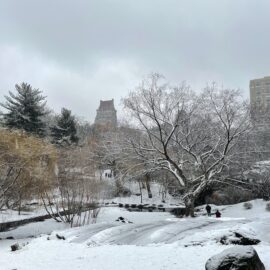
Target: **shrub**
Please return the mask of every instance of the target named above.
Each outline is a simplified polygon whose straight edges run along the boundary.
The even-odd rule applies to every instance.
[[[227,187],[225,188],[224,188],[220,191],[214,191],[211,195],[206,196],[205,200],[206,200],[208,204],[223,205],[230,204],[234,204],[238,203],[252,200],[254,198],[253,194],[249,191],[242,190],[238,188]]]
[[[20,247],[18,243],[11,245],[11,251],[16,251],[20,249]]]
[[[270,211],[270,203],[269,201],[266,205],[266,210],[269,211]]]
[[[243,205],[243,207],[247,210],[252,209],[253,206],[252,203],[248,202],[245,202]]]
[[[12,208],[18,207],[19,212],[21,211],[22,201],[29,201],[35,197],[50,189],[51,182],[55,177],[55,162],[57,158],[56,151],[53,146],[39,138],[29,135],[22,131],[10,131],[2,128],[0,131],[0,185],[1,189],[0,196],[0,209],[6,206]]]

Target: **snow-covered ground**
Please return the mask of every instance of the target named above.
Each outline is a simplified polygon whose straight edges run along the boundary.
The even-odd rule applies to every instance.
[[[127,204],[133,203],[134,204],[155,204],[157,205],[162,204],[164,207],[169,208],[173,206],[179,205],[183,205],[183,203],[181,204],[180,200],[181,199],[172,197],[170,194],[166,193],[162,197],[162,186],[157,183],[152,183],[151,186],[152,198],[148,198],[147,190],[145,189],[140,190],[138,183],[130,181],[130,182],[125,183],[125,187],[131,191],[133,195],[126,197],[118,197],[108,200],[103,201],[106,202],[104,203],[109,202],[109,203],[113,202]],[[140,192],[142,193],[142,197],[140,196]],[[164,198],[165,202],[162,201]]]
[[[41,201],[39,201],[37,205],[28,205],[27,208],[29,208],[28,211],[21,211],[20,216],[18,211],[7,209],[9,210],[0,210],[0,223],[11,221],[13,221],[30,218],[47,214]],[[183,204],[179,203],[179,199],[173,197],[167,193],[165,197],[165,204],[163,201],[162,203],[161,185],[154,182],[151,186],[153,197],[149,200],[146,189],[142,189],[142,203],[151,205],[153,204],[158,205],[162,205],[167,208],[171,208],[179,206],[183,206]],[[140,193],[140,190],[138,184],[133,182],[129,182],[125,184],[128,189],[132,191],[132,195],[127,197],[118,197],[111,199],[104,200],[100,201],[101,205],[107,203],[111,204],[113,201],[116,204],[120,203],[127,204],[141,204],[141,196],[134,195]],[[109,179],[108,182],[113,180]],[[55,206],[50,206],[53,208]]]
[[[222,251],[230,246],[225,246],[219,243],[220,238],[235,231],[258,237],[262,242],[254,247],[268,270],[270,270],[270,213],[265,210],[265,202],[261,200],[252,201],[253,208],[249,210],[244,209],[243,204],[228,206],[212,206],[213,210],[217,208],[222,211],[222,218],[206,217],[203,210],[198,212],[198,217],[178,219],[168,213],[129,212],[120,208],[105,208],[101,211],[96,224],[89,225],[82,227],[67,229],[63,224],[50,221],[26,225],[9,232],[0,233],[0,237],[4,238],[10,235],[21,239],[17,240],[0,240],[0,269],[6,270],[10,269],[31,270],[37,269],[42,270],[54,269],[58,270],[79,269],[105,270],[138,269],[156,270],[167,269],[199,270],[204,269],[205,263],[209,257]],[[12,253],[9,246],[17,241],[22,244],[29,242],[18,251]],[[42,235],[37,238],[24,238],[28,235],[35,235],[48,232],[52,229],[56,230],[50,236]],[[122,223],[114,220],[121,216],[132,223]],[[56,234],[64,236],[66,240],[57,239]],[[40,226],[34,233],[35,226]]]
[[[21,211],[20,215],[18,212],[18,211],[7,209],[9,210],[1,210],[0,213],[0,220],[1,224],[3,222],[13,221],[31,218],[34,217],[44,215],[48,214],[47,213],[43,206],[39,205],[37,206],[35,206],[29,207],[29,211]]]

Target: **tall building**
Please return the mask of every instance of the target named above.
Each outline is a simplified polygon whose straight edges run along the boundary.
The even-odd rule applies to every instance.
[[[95,125],[98,126],[102,126],[110,128],[116,128],[117,126],[117,112],[114,106],[114,99],[111,100],[103,101],[101,99],[99,109],[98,107],[97,112],[95,120]]]
[[[263,113],[270,110],[270,76],[262,78],[251,80],[250,83],[250,102],[253,109],[257,112]]]

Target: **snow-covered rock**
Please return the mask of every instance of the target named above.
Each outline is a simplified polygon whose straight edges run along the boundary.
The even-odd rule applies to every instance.
[[[116,219],[116,221],[124,223],[134,223],[130,221],[123,217],[118,217],[120,218]]]
[[[253,247],[249,246],[236,246],[238,247],[234,247],[227,249],[219,254],[216,255],[210,258],[207,262],[205,266],[205,270],[265,270],[265,268],[258,255],[256,251]]]
[[[220,239],[220,243],[224,244],[225,245],[233,244],[236,245],[256,245],[261,242],[260,240],[251,235],[248,235],[244,233],[237,232],[233,232],[233,234],[224,236]]]

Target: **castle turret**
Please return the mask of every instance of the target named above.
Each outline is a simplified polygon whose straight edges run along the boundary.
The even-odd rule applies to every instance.
[[[114,99],[111,100],[103,101],[101,99],[99,109],[98,107],[97,112],[95,120],[95,125],[100,126],[105,126],[115,128],[117,125],[117,112],[114,106]]]

